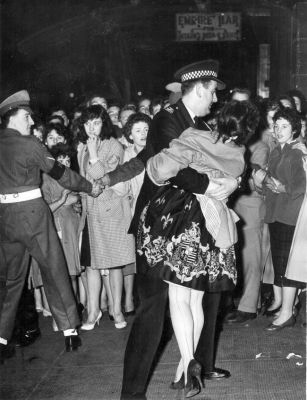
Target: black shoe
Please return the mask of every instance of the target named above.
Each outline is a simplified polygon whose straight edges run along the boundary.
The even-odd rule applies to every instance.
[[[133,311],[124,312],[124,315],[128,317],[131,316],[135,316],[136,313],[135,310],[131,310]]]
[[[7,359],[13,357],[15,353],[15,347],[9,344],[10,345],[5,345],[1,343],[0,344],[0,364],[3,364],[5,359]]]
[[[188,366],[187,373],[187,383],[185,386],[185,398],[189,398],[194,396],[201,392],[202,386],[203,388],[203,383],[201,380],[201,365],[194,359],[192,359],[189,364]]]
[[[257,314],[255,313],[250,313],[237,310],[237,311],[234,312],[230,314],[226,317],[225,322],[229,324],[242,323],[244,323],[257,317]]]
[[[40,329],[39,328],[32,330],[28,330],[24,332],[22,332],[18,338],[17,337],[15,345],[18,347],[25,347],[30,345],[34,343],[41,335]]]
[[[66,350],[67,352],[74,351],[78,350],[78,347],[82,345],[81,338],[78,336],[80,335],[72,335],[68,336],[65,336],[65,344]]]
[[[208,380],[216,380],[228,378],[231,376],[230,372],[227,370],[226,370],[219,368],[214,368],[213,371],[204,373],[204,378]]]
[[[295,316],[292,315],[290,318],[283,323],[279,325],[273,323],[271,324],[267,327],[264,329],[267,331],[273,332],[278,331],[286,327],[290,327],[294,326],[294,325],[296,321]]]

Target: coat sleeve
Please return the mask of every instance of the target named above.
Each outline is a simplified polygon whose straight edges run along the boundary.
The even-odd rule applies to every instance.
[[[137,156],[121,165],[117,166],[117,168],[109,173],[110,182],[110,186],[112,186],[120,182],[125,182],[133,178],[138,175],[142,172],[144,171],[145,165],[141,159]]]
[[[289,163],[289,168],[287,168],[289,173],[289,177],[285,184],[285,188],[287,193],[290,197],[294,199],[300,196],[305,193],[306,189],[306,182],[305,171],[303,165],[302,154],[300,150],[295,150],[291,156]]]
[[[165,182],[169,179],[176,176],[180,170],[182,170],[187,167],[193,160],[193,151],[184,145],[179,139],[175,139],[170,143],[170,147],[163,150],[148,160],[147,165],[147,172],[151,180],[157,185],[162,185],[169,182]]]

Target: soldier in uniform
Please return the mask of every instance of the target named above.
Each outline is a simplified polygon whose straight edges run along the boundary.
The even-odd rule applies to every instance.
[[[175,78],[182,83],[182,98],[177,103],[158,113],[153,119],[147,140],[146,148],[133,159],[119,167],[101,179],[103,183],[111,185],[127,180],[143,171],[147,161],[151,156],[160,152],[163,148],[167,148],[172,140],[179,137],[184,130],[190,127],[196,127],[203,130],[210,130],[209,126],[200,118],[209,114],[212,104],[217,101],[216,89],[222,89],[226,86],[218,78],[218,62],[214,60],[205,60],[184,67],[175,73]],[[161,338],[167,301],[167,284],[160,279],[155,268],[151,268],[137,257],[137,269],[136,282],[140,299],[140,305],[130,333],[125,352],[123,381],[121,399],[145,399],[146,386],[154,358]],[[214,367],[214,347],[216,322],[221,293],[205,293],[203,302],[205,322],[194,358],[202,364],[204,379],[218,379],[230,377],[230,372]],[[208,193],[220,200],[227,198],[239,185],[235,178],[220,178],[214,181],[190,168],[180,171],[176,177],[170,180],[172,184],[193,193]],[[131,228],[132,232],[136,234],[140,215],[144,207],[152,197],[157,189],[145,173],[144,183],[137,201],[136,209]],[[173,388],[184,388],[184,383],[179,370],[178,375],[172,385]]]
[[[44,146],[34,136],[30,136],[30,129],[33,124],[31,116],[30,99],[27,91],[23,90],[14,94],[3,101],[0,105],[0,114],[3,128],[0,132],[0,246],[3,259],[0,264],[0,362],[13,355],[14,351],[12,347],[8,346],[12,333],[19,300],[24,286],[29,260],[29,254],[36,259],[39,264],[49,305],[57,325],[64,333],[66,351],[76,350],[82,344],[76,328],[80,323],[75,301],[69,280],[65,258],[53,222],[49,208],[42,198],[40,189],[41,177],[41,171],[47,173],[55,179],[64,187],[73,191],[85,192],[97,196],[102,192],[102,186],[96,182],[91,183],[73,171],[56,162]]]

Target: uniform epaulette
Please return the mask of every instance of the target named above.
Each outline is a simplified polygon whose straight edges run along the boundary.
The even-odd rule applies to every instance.
[[[174,113],[174,109],[173,108],[169,106],[170,107],[165,108],[165,110],[171,114]]]

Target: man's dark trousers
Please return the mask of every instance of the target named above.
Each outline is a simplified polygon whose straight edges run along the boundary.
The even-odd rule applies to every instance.
[[[5,263],[0,263],[4,270],[0,272],[0,277],[6,277],[6,286],[0,289],[0,337],[10,339],[13,329],[18,305],[25,282],[29,261],[29,253],[38,261],[40,268],[49,306],[60,330],[72,329],[79,325],[80,321],[78,314],[74,297],[69,279],[66,263],[62,248],[57,235],[49,208],[43,199],[39,198],[21,203],[11,204],[2,204],[0,208],[0,241]]]

